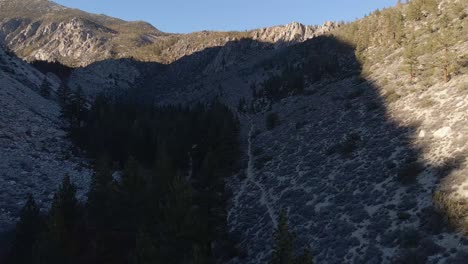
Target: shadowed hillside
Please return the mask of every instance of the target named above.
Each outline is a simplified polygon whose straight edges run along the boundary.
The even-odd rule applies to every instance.
[[[429,150],[434,142],[446,136],[413,113],[426,107],[416,93],[398,101],[392,98],[387,87],[376,82],[371,75],[363,75],[361,62],[356,58],[355,47],[331,37],[319,37],[280,51],[268,48],[268,44],[247,40],[229,43],[233,47],[265,46],[263,56],[246,56],[233,50],[227,54],[224,47],[209,49],[184,58],[147,77],[146,84],[126,91],[125,97],[139,101],[150,98],[155,105],[190,104],[217,98],[238,111],[243,130],[245,157],[245,169],[229,181],[232,196],[228,220],[232,235],[242,246],[247,256],[241,263],[263,263],[268,260],[271,247],[272,234],[280,208],[286,209],[293,228],[298,236],[298,247],[311,246],[318,262],[335,263],[350,262],[369,263],[398,261],[405,263],[413,258],[424,259],[432,263],[449,258],[454,262],[464,256],[466,239],[451,228],[449,222],[456,224],[457,219],[449,215],[439,203],[433,203],[433,196],[438,201],[444,193],[436,192],[438,184],[448,175],[456,175],[466,170],[466,152],[460,151],[438,156],[436,161]],[[220,54],[230,57],[235,66],[222,67],[218,73],[201,77]],[[466,104],[452,109],[454,118],[464,112]],[[415,99],[414,107],[409,109],[397,108],[404,99],[407,105]],[[452,134],[463,133],[462,126],[452,127]],[[277,116],[272,126],[266,118],[273,114]],[[455,89],[462,101],[466,93]],[[454,76],[452,81],[456,83],[464,76]],[[445,117],[433,115],[434,122]],[[446,107],[457,103],[448,100]],[[464,206],[452,201],[453,206]]]
[[[203,201],[221,193],[222,201],[218,203],[216,225],[209,226],[217,230],[199,244],[187,245],[169,235],[171,245],[183,245],[185,249],[179,258],[195,258],[199,249],[216,263],[268,263],[273,251],[273,234],[281,211],[286,212],[291,230],[297,235],[293,249],[311,248],[316,263],[464,263],[468,257],[468,191],[468,130],[467,36],[466,32],[467,6],[465,2],[453,0],[413,0],[389,9],[379,10],[360,20],[342,25],[325,36],[319,27],[314,30],[297,25],[241,33],[203,32],[185,35],[160,35],[158,41],[137,47],[134,59],[117,59],[130,55],[122,51],[110,54],[96,52],[104,57],[87,60],[84,67],[71,70],[67,84],[75,91],[83,91],[91,100],[101,93],[112,101],[150,109],[184,105],[179,110],[183,116],[204,103],[219,102],[226,105],[235,116],[221,106],[227,117],[216,115],[218,122],[198,127],[196,116],[189,114],[187,120],[169,115],[167,136],[172,142],[183,143],[181,165],[183,172],[188,168],[186,153],[198,145],[188,141],[193,135],[191,129],[201,129],[195,134],[202,138],[218,138],[222,120],[239,120],[242,158],[240,169],[227,173],[218,181],[197,182],[189,177],[188,184],[196,187],[194,197]],[[93,148],[106,141],[114,149],[150,146],[139,158],[154,161],[155,132],[159,119],[145,113],[141,119],[135,111],[112,112],[113,106],[94,113],[98,118],[109,112],[115,114],[106,125],[88,127],[91,132],[86,135],[93,157]],[[141,242],[143,258],[160,251],[168,259],[178,251],[160,250],[169,244],[160,243],[158,229],[136,239],[132,224],[131,236],[121,240],[132,248]],[[24,33],[31,24],[9,20],[5,25],[20,25],[8,35],[14,39]],[[219,241],[234,241],[235,245],[227,255]],[[117,29],[104,29],[94,19],[97,29],[121,36]],[[134,144],[119,145],[120,137],[137,139]],[[77,57],[64,56],[65,63],[77,62]],[[297,40],[289,38],[297,30],[303,32]],[[4,67],[10,76],[19,68]],[[18,188],[17,196],[24,200],[26,194]],[[145,219],[146,210],[140,210],[137,217]],[[76,22],[88,29],[89,20]],[[10,96],[12,88],[3,88],[5,96]],[[92,136],[101,130],[103,141]],[[212,172],[209,166],[201,166],[200,171]],[[131,255],[135,252],[118,251],[123,255]],[[202,188],[214,184],[211,192]],[[7,135],[8,146],[15,142]],[[6,180],[13,174],[6,170]],[[281,36],[272,42],[268,37]],[[71,51],[82,50],[71,45]],[[35,79],[33,90],[39,88]],[[17,213],[19,205],[10,210]],[[160,62],[141,62],[146,59]]]

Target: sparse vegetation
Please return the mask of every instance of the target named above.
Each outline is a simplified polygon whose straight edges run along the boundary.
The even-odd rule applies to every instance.
[[[406,184],[415,183],[418,175],[424,170],[424,166],[419,162],[415,161],[404,164],[399,170],[397,176],[398,181],[399,181],[404,184]]]
[[[443,191],[435,191],[433,194],[433,202],[436,208],[446,216],[448,221],[454,226],[462,231],[466,234],[468,234],[468,204],[464,203],[464,202],[454,198],[448,193]]]
[[[447,82],[452,76],[457,74],[459,67],[459,62],[454,48],[466,35],[466,28],[454,26],[461,25],[466,18],[466,12],[467,4],[459,1],[452,1],[442,2],[435,0],[413,0],[405,4],[401,3],[394,8],[379,10],[361,20],[345,24],[337,30],[335,36],[344,41],[356,47],[356,55],[365,70],[370,65],[378,63],[397,49],[402,47],[405,60],[403,69],[407,72],[412,82],[420,71],[430,71],[435,68],[441,73],[437,79]],[[422,23],[426,27],[418,27]]]
[[[278,114],[274,112],[271,112],[266,115],[265,125],[266,124],[266,129],[270,130],[274,129],[279,123],[279,118]]]

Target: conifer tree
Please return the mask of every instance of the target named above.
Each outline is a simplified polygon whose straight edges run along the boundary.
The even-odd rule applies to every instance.
[[[456,43],[457,39],[455,36],[455,32],[452,25],[451,25],[447,16],[443,16],[441,28],[434,38],[432,38],[432,62],[430,64],[441,71],[445,82],[448,82],[451,78],[458,70],[459,64],[456,52],[453,50],[452,46]]]
[[[296,257],[294,254],[294,247],[296,235],[289,230],[289,225],[287,215],[285,210],[283,208],[280,213],[277,226],[274,232],[274,244],[272,256],[270,263],[273,264],[312,264],[313,260],[311,252],[308,248],[304,249],[303,254]]]
[[[157,261],[159,257],[156,242],[150,234],[149,230],[143,228],[137,233],[136,244],[136,250],[134,260],[134,264],[151,264]]]
[[[41,83],[40,90],[40,94],[45,98],[49,98],[51,93],[51,88],[49,83],[47,79],[48,78],[44,78],[43,82]]]
[[[308,249],[304,249],[304,250],[303,254],[296,258],[295,264],[313,264],[313,257],[311,251]]]
[[[424,0],[422,6],[423,4],[423,10],[431,14],[437,14],[438,8],[438,0]]]
[[[392,23],[393,33],[393,37],[392,35],[393,40],[396,44],[401,45],[402,43],[403,37],[405,36],[404,19],[402,12],[399,10],[392,10],[393,14],[391,20],[392,20],[391,25]]]
[[[62,115],[65,113],[63,112],[68,102],[70,94],[70,90],[67,84],[63,82],[62,82],[59,87],[58,90],[58,95],[59,103],[62,109]]]
[[[63,263],[69,263],[77,256],[79,243],[78,238],[79,233],[77,229],[80,216],[78,202],[76,198],[76,187],[72,184],[68,175],[66,175],[63,180],[59,190],[55,193],[52,204],[47,225],[47,230],[43,233],[35,251],[35,261],[38,263],[50,263],[54,264]]]
[[[64,100],[65,102],[63,113],[64,117],[68,120],[70,124],[71,132],[75,132],[75,130],[80,128],[85,118],[86,109],[85,107],[86,99],[80,86],[79,85],[74,93],[70,93],[68,99]]]
[[[74,112],[78,128],[79,127],[81,127],[81,123],[84,119],[85,109],[86,111],[85,106],[86,100],[81,87],[79,85],[74,95],[73,102]]]
[[[28,264],[33,262],[33,249],[39,238],[42,226],[42,218],[41,220],[39,209],[36,204],[32,195],[29,195],[28,199],[26,203],[22,209],[20,213],[20,219],[16,226],[14,242],[10,253],[9,260],[10,263],[21,264]]]
[[[417,48],[415,38],[414,36],[411,36],[408,40],[404,48],[404,58],[405,68],[408,73],[409,73],[410,81],[413,82],[413,80],[416,76],[416,72],[418,64],[418,59]]]
[[[123,178],[122,181],[122,185],[124,189],[132,195],[138,193],[143,184],[143,180],[140,175],[139,172],[139,163],[134,157],[130,156],[127,161],[125,165]]]
[[[54,197],[50,214],[51,219],[50,220],[51,227],[57,231],[59,236],[65,236],[73,230],[78,219],[79,213],[78,202],[76,198],[76,187],[72,184],[68,175],[66,175],[63,180],[61,185],[58,191],[54,196]]]
[[[93,176],[88,197],[87,207],[89,216],[93,221],[99,228],[104,228],[109,226],[105,224],[110,220],[112,211],[111,204],[112,203],[111,196],[112,189],[111,188],[112,177],[112,173],[109,166],[110,161],[107,155],[101,155],[96,162],[95,171],[96,171]]]
[[[275,230],[274,235],[274,245],[272,257],[270,264],[294,264],[293,244],[295,239],[295,235],[289,230],[289,225],[285,209],[280,212],[278,220],[278,224]]]
[[[408,16],[409,20],[417,21],[421,20],[422,16],[422,1],[420,0],[413,0],[409,2],[408,7],[407,18]]]

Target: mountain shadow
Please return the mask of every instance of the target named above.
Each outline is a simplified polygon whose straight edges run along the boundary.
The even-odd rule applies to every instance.
[[[354,47],[331,36],[316,38],[288,48],[263,61],[262,66],[246,76],[254,95],[247,96],[241,109],[246,139],[247,163],[245,173],[230,182],[233,198],[228,220],[232,233],[244,248],[247,257],[240,263],[266,263],[270,257],[272,234],[281,208],[288,211],[291,226],[297,234],[299,247],[311,247],[317,263],[417,263],[447,258],[453,263],[461,262],[466,255],[466,238],[457,234],[447,223],[448,217],[433,205],[432,196],[440,180],[462,166],[465,157],[457,156],[444,160],[441,165],[434,165],[425,158],[424,145],[416,144],[421,123],[410,117],[403,121],[396,119],[388,105],[392,98],[385,97],[385,91],[362,73],[362,65],[356,57]],[[276,115],[274,126],[269,125],[266,116]],[[449,237],[458,243],[454,248],[446,242]]]

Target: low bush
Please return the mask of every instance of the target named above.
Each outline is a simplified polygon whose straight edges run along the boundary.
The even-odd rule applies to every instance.
[[[424,170],[424,166],[419,162],[415,161],[414,162],[408,163],[401,167],[399,171],[398,172],[397,177],[398,181],[399,181],[404,184],[408,184],[416,182],[417,176]]]
[[[271,130],[275,128],[279,123],[279,118],[278,114],[274,112],[271,112],[267,114],[265,122],[266,122],[266,126],[268,130]]]

